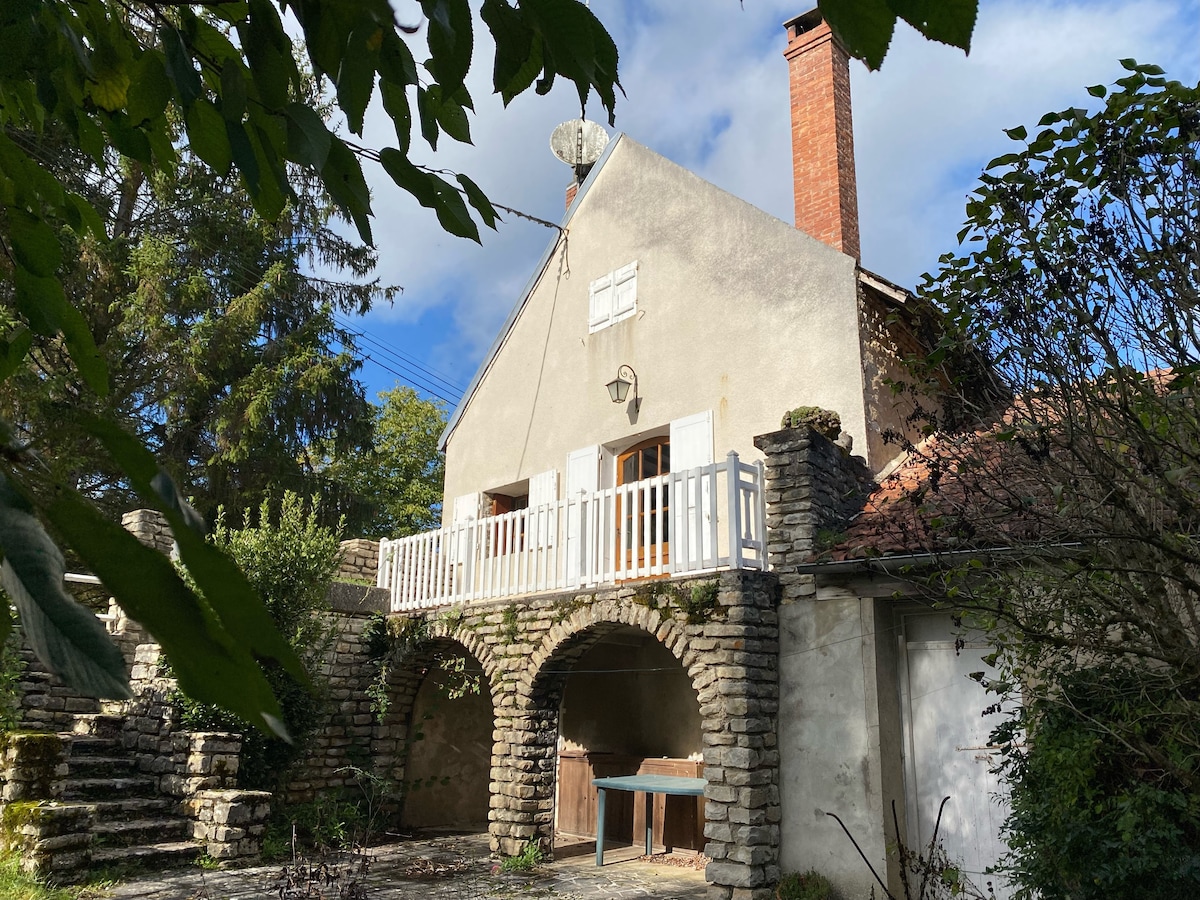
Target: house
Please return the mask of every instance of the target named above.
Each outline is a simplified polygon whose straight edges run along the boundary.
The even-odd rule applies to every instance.
[[[405,778],[428,778],[454,765],[456,790],[474,797],[422,802],[418,824],[463,824],[486,814],[496,850],[515,853],[527,839],[552,844],[556,831],[595,835],[593,776],[639,772],[694,775],[708,781],[703,804],[660,805],[656,842],[706,851],[714,897],[767,897],[781,870],[818,869],[833,878],[846,896],[868,896],[873,878],[828,812],[841,816],[871,863],[896,886],[898,871],[886,848],[905,832],[911,785],[912,709],[907,650],[891,639],[898,622],[941,642],[951,623],[918,607],[897,606],[887,592],[819,591],[808,563],[823,529],[840,529],[899,451],[885,436],[907,426],[887,381],[903,377],[902,357],[919,351],[912,296],[860,267],[847,57],[815,10],[787,22],[797,228],[774,218],[619,134],[569,193],[566,214],[442,436],[446,467],[443,529],[381,544],[378,584],[391,592],[391,608],[488,685],[491,699],[452,717],[415,674],[402,688],[396,722],[425,720],[422,743],[403,764]],[[838,447],[806,428],[779,430],[782,414],[802,405],[839,413]],[[960,699],[954,715],[985,706],[981,693]],[[626,832],[643,824],[631,804],[623,813]],[[473,762],[455,748],[476,746]]]

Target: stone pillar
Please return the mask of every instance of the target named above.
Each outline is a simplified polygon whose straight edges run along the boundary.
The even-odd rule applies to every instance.
[[[753,442],[766,456],[766,491],[769,568],[779,577],[784,604],[811,597],[816,593],[812,576],[796,574],[795,566],[813,560],[821,544],[834,542],[854,514],[859,511],[874,482],[865,463],[812,429],[804,427],[777,431],[756,437]]]
[[[341,562],[336,578],[342,580],[366,581],[373,585],[377,576],[379,557],[379,541],[358,538],[342,541],[340,545],[341,555]]]
[[[158,510],[145,509],[138,509],[122,514],[122,526],[137,537],[143,543],[167,555],[171,553],[174,539],[166,518]]]
[[[223,790],[201,790],[184,802],[183,807],[193,819],[192,835],[194,840],[204,843],[207,854],[214,859],[221,860],[242,859],[259,855],[270,812],[271,793],[261,791]]]
[[[774,887],[780,877],[779,858],[780,833],[779,756],[776,729],[778,705],[778,620],[772,586],[757,575],[732,572],[722,574],[718,599],[724,615],[703,625],[703,636],[690,639],[690,647],[697,653],[688,673],[697,687],[703,720],[706,838],[705,854],[713,859],[706,869],[710,900],[768,900],[775,897]]]
[[[54,800],[61,796],[68,771],[69,743],[56,733],[26,732],[12,732],[0,736],[0,799],[4,802]]]

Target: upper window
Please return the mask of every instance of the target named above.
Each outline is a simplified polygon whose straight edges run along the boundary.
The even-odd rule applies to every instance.
[[[636,312],[638,263],[635,261],[591,282],[589,289],[589,333],[593,333],[614,323],[633,316]]]

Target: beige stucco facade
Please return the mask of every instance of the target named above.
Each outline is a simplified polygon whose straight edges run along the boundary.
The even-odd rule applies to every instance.
[[[564,472],[569,452],[595,444],[617,452],[646,436],[666,432],[672,421],[711,409],[714,459],[734,449],[748,462],[760,458],[751,438],[778,427],[784,411],[805,404],[836,410],[856,449],[877,469],[885,462],[877,427],[867,420],[856,261],[709,183],[622,135],[594,168],[565,219],[564,232],[547,255],[446,433],[445,518],[453,516],[453,499],[472,492],[501,490],[552,469]],[[589,286],[594,280],[636,261],[636,313],[589,334]],[[637,372],[641,408],[612,403],[604,387],[624,364]],[[601,484],[611,484],[612,472],[601,474]]]

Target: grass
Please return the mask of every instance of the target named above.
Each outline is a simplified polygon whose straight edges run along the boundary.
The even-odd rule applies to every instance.
[[[526,843],[520,854],[504,858],[498,868],[501,872],[508,873],[533,871],[543,860],[539,845],[536,841],[531,840]]]
[[[5,854],[0,857],[0,900],[87,900],[101,896],[96,889],[103,885],[95,882],[79,886],[65,887],[54,887],[41,883],[20,870],[19,857],[14,854]]]

